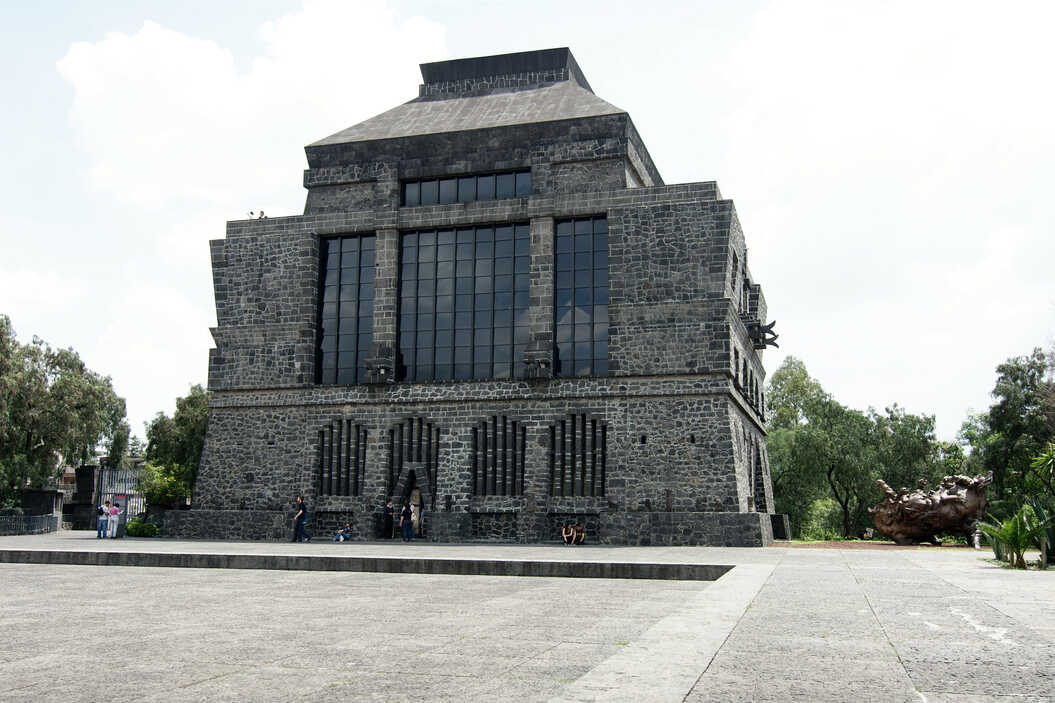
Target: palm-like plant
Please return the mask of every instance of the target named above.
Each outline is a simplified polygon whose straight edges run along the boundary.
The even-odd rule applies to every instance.
[[[1035,457],[1031,463],[1031,467],[1039,479],[1048,489],[1051,494],[1055,497],[1055,442],[1049,442],[1045,448],[1039,455]]]
[[[1050,442],[1046,447],[1031,463],[1031,467],[1040,472],[1046,472],[1051,475],[1055,476],[1055,442]]]
[[[1051,548],[1055,543],[1055,516],[1049,516],[1042,502],[1037,499],[1033,499],[1032,504],[1037,520],[1044,528],[1040,533],[1037,538],[1038,545],[1040,549],[1040,567],[1043,571],[1048,568],[1049,555]]]
[[[999,524],[980,522],[977,527],[994,543],[994,552],[999,556],[999,551],[1004,552],[1013,568],[1026,569],[1024,553],[1038,538],[1042,539],[1049,520],[1040,520],[1031,506],[1025,505],[1009,519]],[[998,543],[1000,550],[996,549]]]

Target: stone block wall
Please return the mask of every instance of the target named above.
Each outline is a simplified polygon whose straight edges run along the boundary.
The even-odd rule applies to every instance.
[[[541,238],[551,237],[552,221],[566,217],[608,214],[610,236],[611,324],[611,372],[622,375],[688,373],[725,370],[730,366],[729,328],[735,317],[722,302],[728,271],[727,231],[736,218],[728,201],[719,201],[714,183],[616,190],[381,211],[324,214],[229,223],[227,239],[211,243],[218,324],[212,333],[217,346],[210,354],[210,389],[217,390],[244,388],[305,387],[314,384],[319,275],[319,238],[350,233],[378,234],[378,266],[375,276],[375,342],[394,347],[398,282],[398,233],[402,230],[530,220]],[[532,316],[538,323],[537,333],[547,344],[552,338],[552,244],[535,240],[532,258]],[[741,344],[745,359],[754,356],[749,345]],[[753,360],[756,373],[762,374],[760,361]]]
[[[290,525],[295,495],[304,495],[311,506],[315,528],[329,532],[348,520],[360,539],[374,539],[380,510],[387,498],[402,499],[401,484],[389,475],[393,451],[389,431],[414,417],[439,429],[436,483],[423,488],[430,539],[541,541],[554,538],[554,525],[583,520],[596,540],[619,544],[636,523],[613,521],[620,514],[729,513],[748,510],[755,491],[745,433],[754,447],[762,440],[755,417],[731,399],[729,378],[715,373],[707,379],[658,378],[561,379],[547,382],[435,383],[416,386],[329,387],[215,394],[194,509],[231,529],[220,527],[228,537],[252,533],[254,528],[235,524],[270,513],[271,523]],[[550,428],[571,415],[584,415],[605,424],[608,433],[603,495],[558,496],[550,466]],[[471,433],[481,422],[497,416],[514,420],[526,429],[523,490],[519,495],[475,496]],[[320,451],[319,430],[342,418],[366,428],[365,470],[359,496],[320,495],[318,489]],[[680,525],[668,540],[694,539],[720,541],[720,531]],[[407,466],[422,475],[422,463],[407,462]]]
[[[614,544],[765,544],[772,541],[772,491],[763,430],[762,365],[747,328],[766,317],[765,301],[747,266],[747,248],[735,209],[712,182],[665,186],[628,114],[614,114],[360,141],[324,141],[307,148],[306,204],[303,216],[229,223],[225,239],[210,243],[218,320],[209,361],[210,419],[192,511],[175,514],[165,534],[278,540],[290,535],[294,496],[304,495],[312,510],[310,528],[325,535],[348,521],[358,539],[376,539],[381,508],[389,497],[399,502],[409,489],[412,471],[425,503],[429,540],[534,542],[558,540],[560,525],[581,521],[593,541]],[[358,234],[376,235],[372,363],[396,370],[401,231],[530,222],[530,339],[517,368],[547,369],[532,380],[315,385],[322,238]],[[592,378],[549,378],[554,365],[554,230],[563,218],[606,216],[609,246],[608,376]],[[513,59],[506,73],[480,77],[468,69],[507,65],[503,57],[434,67],[421,93],[426,101],[567,79],[589,86],[566,50]],[[401,208],[401,181],[525,169],[532,171],[530,197]],[[338,461],[325,439],[349,423],[365,436],[364,465],[355,492],[319,481],[323,469]],[[490,488],[480,491],[480,426],[493,428],[514,424],[524,432],[513,483],[498,480],[509,459],[489,444]],[[421,451],[423,427],[430,439]]]

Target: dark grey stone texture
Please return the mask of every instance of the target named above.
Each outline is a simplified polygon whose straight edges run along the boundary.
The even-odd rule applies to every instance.
[[[442,558],[385,557],[254,554],[226,554],[183,552],[129,551],[0,549],[0,564],[23,564],[230,569],[366,572],[393,574],[417,574],[573,578],[686,580],[714,581],[732,569],[732,565],[715,565],[695,563],[663,563],[563,560]]]
[[[307,147],[305,215],[228,223],[226,239],[211,242],[218,322],[209,361],[210,420],[192,511],[173,516],[166,535],[276,540],[289,536],[293,495],[308,496],[314,529],[325,532],[348,521],[359,540],[376,538],[380,510],[389,496],[399,504],[413,470],[428,512],[426,536],[431,540],[543,542],[559,539],[559,527],[570,515],[585,523],[590,541],[614,544],[764,545],[773,541],[773,501],[765,443],[762,363],[747,326],[766,319],[766,301],[749,273],[745,240],[732,202],[723,198],[714,182],[665,185],[627,114],[596,97],[567,49],[426,65],[420,98]],[[400,235],[402,231],[528,221],[531,227],[530,342],[517,364],[536,377],[504,381],[316,385],[321,237],[361,234],[376,235],[372,350],[367,357],[374,368],[397,369]],[[554,227],[563,218],[606,216],[609,233],[608,376],[554,379]],[[530,168],[534,192],[527,198],[400,208],[400,181]],[[492,417],[526,428],[521,491],[475,495],[472,429]],[[319,495],[320,431],[349,421],[366,430],[365,469],[358,495]],[[562,496],[551,467],[551,429],[572,418],[607,431],[602,459],[591,448],[574,467],[592,487],[589,495]],[[408,427],[430,426],[439,438],[433,465],[394,439]],[[582,436],[571,435],[564,449],[582,453]]]

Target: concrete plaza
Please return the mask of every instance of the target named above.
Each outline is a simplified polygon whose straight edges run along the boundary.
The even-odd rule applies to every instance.
[[[716,581],[435,575],[318,571],[0,564],[0,701],[196,701],[229,700],[278,701],[673,701],[1055,701],[1055,573],[1006,571],[985,561],[992,553],[950,548],[829,550],[776,547],[763,549],[558,547],[501,545],[220,543],[161,540],[95,540],[93,532],[62,532],[44,536],[0,537],[0,550],[26,550],[389,557],[725,564],[736,566]]]

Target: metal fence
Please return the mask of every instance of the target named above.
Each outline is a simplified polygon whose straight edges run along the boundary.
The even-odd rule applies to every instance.
[[[123,525],[146,509],[145,497],[140,491],[138,475],[135,471],[125,468],[103,468],[98,471],[96,479],[96,506],[100,505],[107,500],[119,503],[120,507],[120,521]]]
[[[41,515],[23,516],[0,516],[0,535],[14,535],[41,534],[59,531],[60,515]]]

